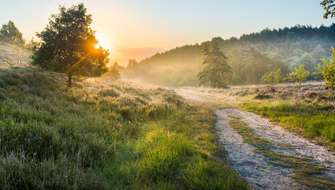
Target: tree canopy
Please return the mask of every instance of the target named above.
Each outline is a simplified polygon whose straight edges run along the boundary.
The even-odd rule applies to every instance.
[[[33,64],[37,65],[43,68],[57,72],[65,73],[68,77],[68,85],[71,86],[73,76],[98,76],[107,71],[107,67],[109,52],[101,47],[97,48],[96,45],[98,43],[96,38],[95,33],[91,27],[92,19],[91,15],[87,14],[87,10],[82,3],[69,8],[61,7],[59,8],[60,14],[52,15],[46,28],[42,32],[38,33],[38,37],[40,38],[41,42],[39,46],[35,51],[33,57]]]
[[[322,0],[321,4],[325,11],[324,16],[324,18],[328,18],[335,17],[335,0]]]
[[[203,70],[198,74],[199,80],[201,85],[208,85],[212,87],[226,87],[229,82],[230,82],[232,75],[231,67],[228,65],[227,58],[220,49],[217,43],[213,43],[209,46],[205,47],[204,52],[205,57],[203,62],[204,66]]]
[[[333,47],[332,52],[332,57],[323,61],[323,64],[321,68],[321,72],[324,80],[327,86],[328,86],[333,89],[335,89],[335,50]]]
[[[2,26],[0,30],[0,40],[8,42],[10,42],[22,45],[24,44],[24,40],[22,34],[19,30],[15,25],[13,21],[10,21],[6,24],[2,25]]]
[[[305,65],[303,64],[302,64],[298,66],[290,73],[289,74],[287,78],[289,78],[287,79],[294,82],[298,82],[300,86],[302,82],[306,81],[309,76],[310,76],[310,72],[309,71],[305,69]]]

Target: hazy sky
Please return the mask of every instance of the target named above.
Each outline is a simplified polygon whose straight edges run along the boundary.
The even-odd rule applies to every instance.
[[[323,24],[329,25],[332,20],[324,20],[322,17],[323,12],[320,4],[320,0],[0,0],[0,23],[4,23],[12,19],[24,34],[25,38],[29,39],[37,32],[42,30],[46,25],[50,14],[57,13],[58,5],[64,5],[68,6],[79,2],[83,2],[93,16],[95,29],[106,36],[113,47],[115,57],[124,60],[130,58],[140,58],[151,54],[162,49],[167,49],[186,44],[191,44],[208,40],[216,36],[220,36],[226,38],[252,32],[256,32],[266,28],[277,28],[287,26],[292,26],[298,24],[307,24],[315,26]]]

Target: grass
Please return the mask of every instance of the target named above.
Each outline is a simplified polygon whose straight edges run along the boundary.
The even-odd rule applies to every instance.
[[[274,100],[270,101],[259,101],[255,102],[251,101],[242,105],[243,108],[249,111],[255,112],[259,114],[269,118],[273,121],[278,123],[292,131],[302,135],[307,138],[315,140],[320,143],[327,145],[330,149],[335,150],[335,116],[334,107],[330,105],[324,104],[310,104],[301,102],[297,103],[291,100]]]
[[[94,84],[86,82],[78,83],[71,89],[66,88],[66,83],[62,75],[46,72],[31,68],[12,69],[0,72],[0,190],[51,189],[193,189],[248,189],[247,185],[229,166],[225,160],[218,159],[217,155],[219,151],[213,129],[214,116],[206,107],[191,106],[183,102],[181,98],[169,91],[160,89],[154,90],[142,90],[133,88],[121,83],[110,84],[106,85],[98,83]]]
[[[328,178],[322,175],[326,168],[318,164],[314,163],[311,159],[302,157],[292,156],[277,152],[274,151],[274,146],[271,142],[256,134],[253,129],[249,128],[244,122],[237,118],[230,119],[230,126],[234,128],[242,137],[246,143],[250,144],[256,147],[256,151],[261,154],[270,159],[274,164],[278,164],[284,167],[293,169],[294,173],[294,179],[299,183],[309,188],[314,189],[334,189],[335,185],[335,182]],[[290,146],[288,145],[282,144],[279,146]]]

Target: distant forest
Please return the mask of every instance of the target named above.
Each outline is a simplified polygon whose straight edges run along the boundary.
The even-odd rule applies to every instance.
[[[330,49],[335,45],[335,24],[332,25],[316,27],[299,25],[280,29],[266,29],[258,33],[253,33],[244,35],[239,38],[232,38],[225,40],[219,37],[214,38],[210,41],[207,41],[200,44],[188,45],[176,48],[163,53],[159,53],[138,63],[133,61],[125,71],[124,75],[131,78],[136,78],[153,83],[173,86],[198,85],[199,83],[197,75],[202,68],[203,52],[204,47],[209,44],[215,42],[219,44],[222,51],[228,58],[228,62],[232,68],[233,74],[231,84],[254,84],[261,83],[262,76],[266,73],[279,69],[285,74],[301,64],[303,64],[312,74],[310,79],[319,79],[318,66],[323,58],[329,57],[331,53]]]

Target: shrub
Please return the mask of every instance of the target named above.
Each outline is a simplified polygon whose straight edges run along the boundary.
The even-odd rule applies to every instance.
[[[278,70],[272,71],[263,75],[262,77],[262,81],[267,83],[276,84],[282,82],[282,77],[283,79],[281,69],[276,69]]]
[[[335,89],[335,48],[333,48],[332,51],[332,57],[323,61],[323,64],[321,68],[321,72],[324,80],[327,86],[328,86],[333,89]]]
[[[309,71],[305,69],[305,65],[303,64],[300,65],[294,69],[291,73],[288,74],[287,78],[289,81],[298,82],[300,86],[302,82],[306,81],[306,79],[310,76],[310,72]]]

